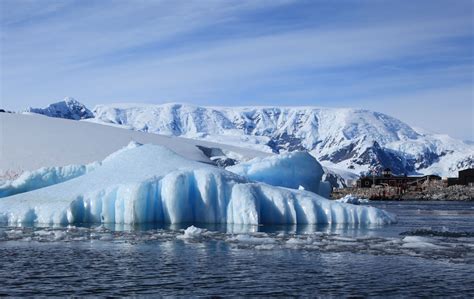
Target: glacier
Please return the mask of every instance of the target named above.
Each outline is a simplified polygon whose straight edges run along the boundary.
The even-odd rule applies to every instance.
[[[252,225],[267,224],[306,224],[327,223],[388,224],[397,221],[393,215],[377,208],[366,206],[357,206],[331,201],[309,191],[278,187],[255,181],[214,166],[187,159],[165,147],[157,145],[132,143],[127,147],[118,151],[106,158],[94,170],[61,183],[28,192],[0,198],[0,223],[11,225],[28,225],[32,224],[59,225],[94,223],[134,224],[157,222],[173,224],[182,223],[222,223]]]

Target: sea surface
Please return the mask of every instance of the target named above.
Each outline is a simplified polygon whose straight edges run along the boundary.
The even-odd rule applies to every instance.
[[[86,296],[90,295],[115,296],[260,296],[415,296],[474,297],[474,202],[409,202],[371,202],[370,204],[397,214],[398,224],[383,226],[252,226],[208,226],[200,224],[176,226],[147,226],[131,227],[115,226],[41,227],[0,227],[0,296]]]

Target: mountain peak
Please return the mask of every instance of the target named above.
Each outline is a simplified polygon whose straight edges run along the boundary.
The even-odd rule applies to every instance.
[[[66,97],[61,101],[51,104],[44,108],[34,108],[30,107],[25,111],[44,115],[51,117],[70,119],[77,120],[90,118],[94,117],[93,113],[83,104],[71,97]]]
[[[79,102],[74,98],[69,96],[67,96],[63,99],[63,103],[64,102],[67,104],[79,104],[85,106]]]

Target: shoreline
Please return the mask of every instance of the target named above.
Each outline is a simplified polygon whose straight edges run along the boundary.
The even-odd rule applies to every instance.
[[[454,202],[474,202],[474,199],[455,199],[443,198],[439,199],[427,198],[373,198],[368,200],[373,201],[381,201],[379,202],[388,201],[413,202],[417,201],[424,202],[441,202],[445,201]],[[335,198],[331,197],[330,200],[336,200],[340,198]]]
[[[331,193],[331,199],[339,199],[347,195],[351,194],[360,198],[365,198],[376,201],[474,201],[474,186],[453,185],[455,186],[444,187],[436,186],[427,186],[423,189],[413,190],[402,192],[398,189],[393,187],[355,188],[357,187],[336,189]]]

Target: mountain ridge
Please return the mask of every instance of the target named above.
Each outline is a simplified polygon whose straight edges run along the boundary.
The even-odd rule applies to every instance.
[[[356,173],[365,172],[374,167],[389,167],[397,174],[423,174],[428,172],[444,176],[455,175],[459,167],[472,167],[474,147],[446,135],[422,133],[403,122],[391,116],[366,109],[315,107],[262,106],[258,107],[208,107],[178,103],[168,103],[159,105],[145,104],[98,105],[93,109],[96,121],[125,125],[136,130],[192,138],[214,140],[222,143],[243,144],[275,153],[297,150],[308,150],[322,162],[328,161],[342,168]]]
[[[391,168],[395,174],[437,174],[441,176],[456,176],[459,169],[470,167],[474,167],[474,146],[442,134],[434,134],[422,129],[414,128],[391,116],[366,109],[321,107],[315,106],[245,106],[237,107],[203,106],[181,103],[149,104],[122,103],[116,104],[97,105],[92,111],[94,117],[83,120],[105,124],[122,126],[133,130],[219,142],[277,153],[298,150],[310,151],[324,166],[351,172],[358,175],[366,173],[371,169]]]

